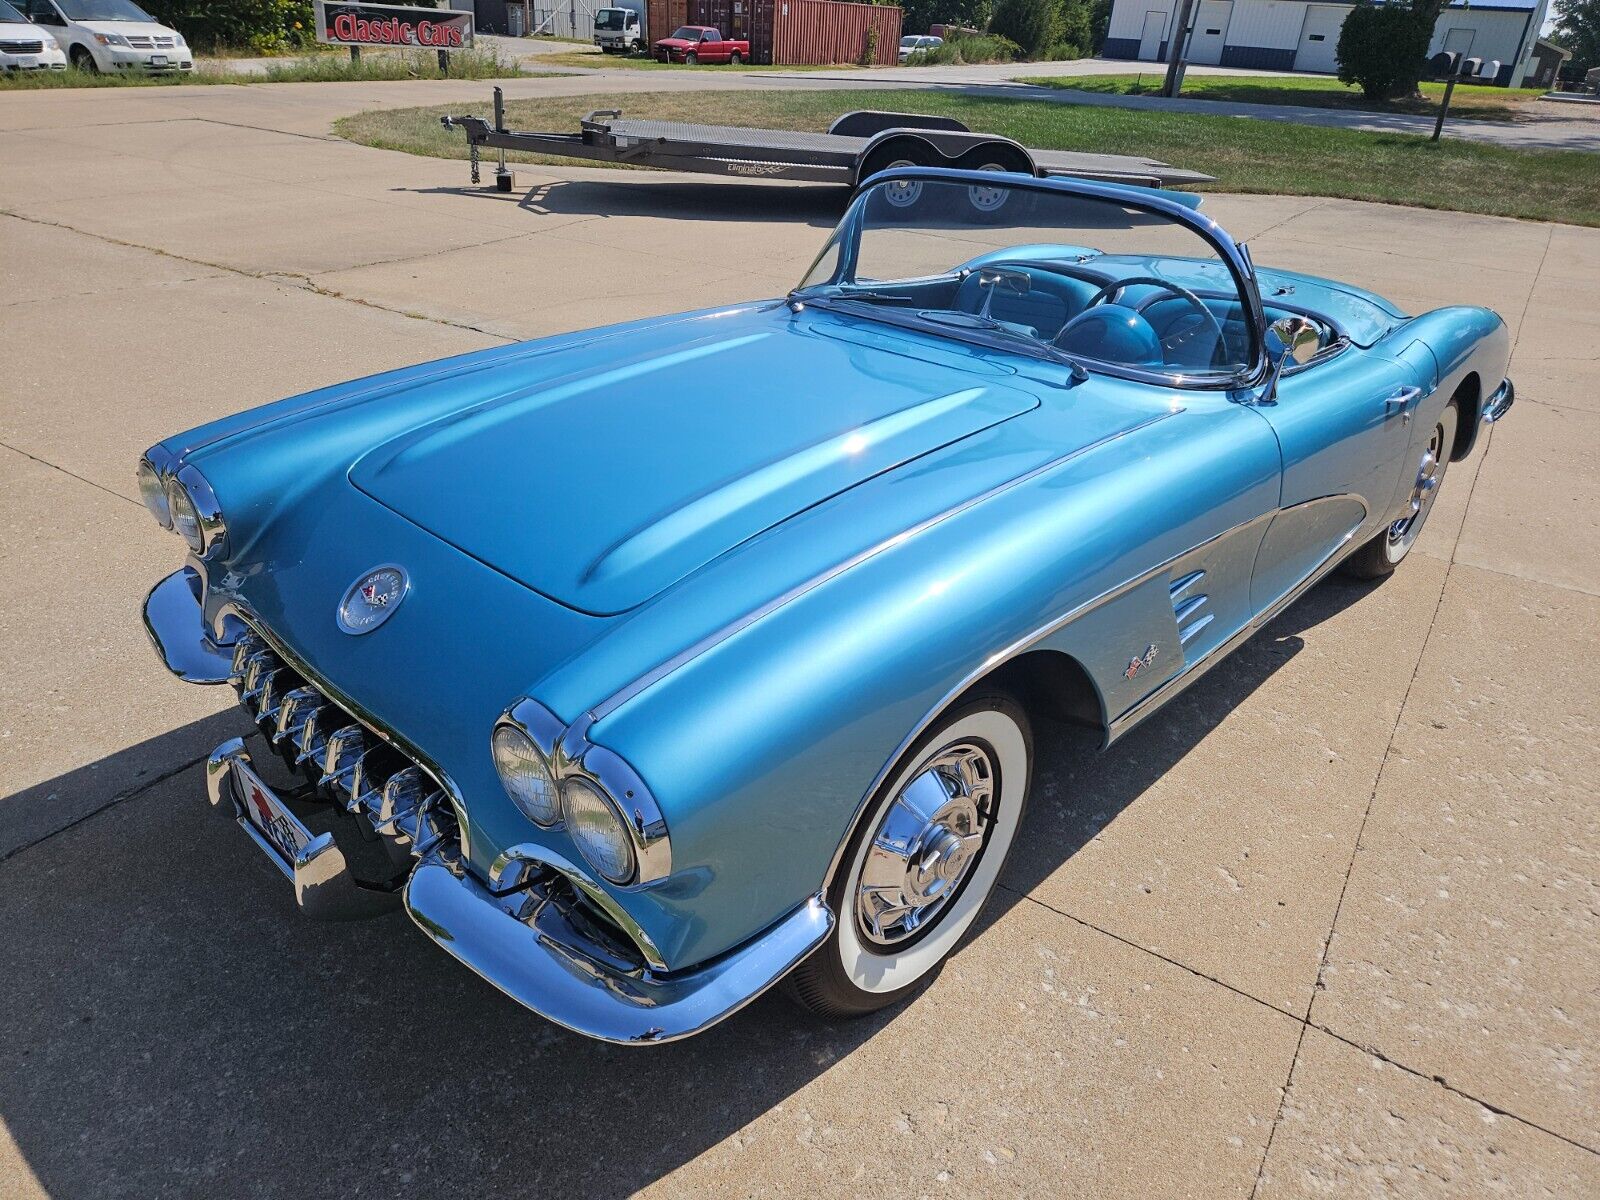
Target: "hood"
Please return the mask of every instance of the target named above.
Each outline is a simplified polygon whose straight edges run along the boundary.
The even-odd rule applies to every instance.
[[[1037,397],[1005,383],[1008,376],[916,357],[912,344],[868,344],[824,335],[770,306],[687,329],[679,323],[643,327],[627,338],[550,355],[537,381],[420,424],[371,448],[349,471],[353,485],[416,525],[548,598],[582,612],[606,616],[634,608],[712,560],[807,509],[1038,406]]]
[[[1257,275],[1263,304],[1269,309],[1278,304],[1286,304],[1324,316],[1343,328],[1353,343],[1361,347],[1370,347],[1408,318],[1402,311],[1380,296],[1351,285],[1319,277],[1280,269],[1258,268]]]
[[[168,38],[177,36],[175,30],[155,22],[128,21],[86,20],[73,22],[76,27],[91,33],[116,34],[121,36],[156,37]]]

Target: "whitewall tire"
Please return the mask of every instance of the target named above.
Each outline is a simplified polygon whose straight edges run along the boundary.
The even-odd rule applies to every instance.
[[[958,946],[993,891],[1020,824],[1031,776],[1032,744],[1028,718],[1014,699],[1001,693],[985,693],[958,704],[936,722],[897,763],[870,804],[843,855],[827,897],[836,917],[834,933],[790,978],[790,992],[809,1009],[827,1016],[862,1015],[893,1003],[927,983]]]

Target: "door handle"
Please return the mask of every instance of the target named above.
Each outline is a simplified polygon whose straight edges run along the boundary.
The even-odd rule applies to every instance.
[[[1385,406],[1394,410],[1404,410],[1422,394],[1422,388],[1413,386],[1411,387],[1400,387],[1384,399]]]

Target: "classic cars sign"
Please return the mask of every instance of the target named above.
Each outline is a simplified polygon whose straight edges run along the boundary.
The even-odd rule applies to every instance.
[[[317,40],[324,43],[347,46],[373,46],[447,50],[463,48],[472,44],[473,13],[464,11],[362,3],[343,3],[316,0]]]

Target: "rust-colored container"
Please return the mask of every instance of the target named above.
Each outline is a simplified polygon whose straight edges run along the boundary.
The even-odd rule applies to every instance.
[[[647,24],[647,36],[650,42],[666,38],[683,25],[692,23],[688,14],[688,0],[647,0],[646,20]]]
[[[827,0],[687,0],[686,15],[677,18],[667,15],[673,0],[650,0],[651,38],[667,36],[679,23],[713,26],[729,37],[749,39],[752,62],[763,65],[844,64],[861,63],[867,49],[869,28],[878,32],[871,60],[875,65],[895,65],[903,18],[901,8]],[[655,33],[658,5],[662,11],[661,20],[668,22],[663,33]]]
[[[788,65],[868,62],[874,65],[894,65],[897,61],[904,13],[897,7],[843,2],[839,0],[774,0],[772,63]],[[869,40],[872,32],[876,34],[875,42]]]

